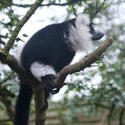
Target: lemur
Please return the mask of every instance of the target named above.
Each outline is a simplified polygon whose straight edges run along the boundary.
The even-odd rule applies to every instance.
[[[34,34],[24,46],[18,55],[19,55],[17,59],[20,66],[25,72],[29,73],[40,82],[45,84],[46,88],[46,106],[43,108],[47,108],[48,104],[47,103],[47,99],[51,93],[53,94],[59,91],[58,87],[55,91],[54,87],[53,80],[57,78],[57,74],[67,65],[71,62],[76,53],[76,52],[90,49],[93,40],[98,40],[102,38],[104,34],[103,33],[99,31],[95,31],[93,25],[90,21],[88,15],[83,14],[81,15],[80,15],[75,18],[65,21],[61,23],[52,24],[45,27]],[[28,125],[28,121],[29,107],[32,95],[32,90],[28,84],[23,81],[20,88],[19,95],[17,100],[15,118],[15,125]]]

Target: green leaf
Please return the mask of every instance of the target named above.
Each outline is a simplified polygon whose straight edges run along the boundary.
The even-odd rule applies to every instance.
[[[28,37],[28,35],[24,33],[22,36],[24,37]]]
[[[105,2],[104,7],[109,8],[110,6],[107,2],[106,4]]]
[[[104,69],[105,71],[106,67],[107,66],[103,65],[99,67],[99,70],[103,71]]]

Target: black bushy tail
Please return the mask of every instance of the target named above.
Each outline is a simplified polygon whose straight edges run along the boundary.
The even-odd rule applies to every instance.
[[[42,111],[46,111],[48,107],[48,98],[50,97],[50,93],[49,90],[45,89],[45,103],[42,107]]]
[[[22,83],[21,82],[19,93],[17,100],[16,109],[15,114],[15,118],[14,125],[28,125],[29,113],[30,106],[30,102],[32,97],[32,93],[33,93],[31,88],[28,84]]]

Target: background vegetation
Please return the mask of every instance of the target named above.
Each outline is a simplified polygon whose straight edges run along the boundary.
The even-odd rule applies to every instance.
[[[46,9],[57,8],[59,7],[64,9],[64,13],[58,18],[56,14],[49,19],[42,17],[41,20],[38,16],[36,20],[39,22],[39,20],[44,23],[49,20],[52,22],[59,22],[67,19],[77,15],[84,12],[89,14],[91,19],[96,25],[97,27],[101,28],[104,33],[105,31],[105,37],[103,40],[111,36],[115,35],[116,37],[114,44],[112,46],[104,56],[102,60],[95,63],[90,68],[80,72],[74,74],[67,79],[68,85],[66,91],[62,99],[58,102],[53,102],[53,104],[48,111],[48,114],[52,114],[49,112],[56,112],[58,121],[59,120],[61,121],[56,123],[58,124],[67,125],[73,124],[75,125],[77,124],[81,125],[85,124],[106,125],[125,125],[124,117],[125,107],[125,50],[125,18],[121,16],[125,15],[125,1],[123,0],[60,0],[47,0],[43,2],[38,10],[40,13]],[[10,68],[5,65],[0,64],[0,125],[12,125],[12,121],[14,116],[14,107],[16,98],[18,91],[18,87],[19,83],[18,79],[16,75]],[[10,36],[15,26],[24,14],[16,10],[21,9],[25,9],[25,12],[34,2],[34,0],[30,0],[26,1],[22,0],[0,0],[0,37],[0,47],[4,47]],[[14,53],[17,46],[23,42],[25,42],[28,37],[27,31],[25,31],[18,36],[11,52]],[[31,119],[31,124],[34,119],[34,102],[32,102],[32,107],[31,112],[32,116]],[[48,116],[48,120],[47,122],[51,125],[49,121],[55,115]],[[95,47],[103,41],[99,41],[95,43]],[[54,122],[53,125],[56,125]]]

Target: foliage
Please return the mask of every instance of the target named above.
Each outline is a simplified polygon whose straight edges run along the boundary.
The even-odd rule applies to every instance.
[[[119,21],[120,23],[116,24],[113,20],[115,20],[116,12],[112,8],[118,7],[125,2],[120,0],[116,0],[112,2],[107,0],[79,0],[78,2],[75,0],[64,0],[66,1],[58,0],[52,0],[46,1],[41,6],[40,12],[44,7],[44,6],[48,8],[53,5],[58,6],[64,7],[67,11],[66,20],[74,15],[76,16],[80,13],[88,13],[92,21],[96,23],[96,20],[99,20],[100,26],[106,33],[106,37],[114,35],[116,36],[116,41],[112,47],[111,47],[109,53],[104,56],[103,60],[95,63],[96,67],[93,67],[88,70],[84,71],[85,72],[76,73],[71,77],[69,82],[67,91],[65,93],[63,103],[59,104],[68,106],[68,110],[64,111],[59,111],[65,120],[65,124],[70,123],[76,120],[76,115],[81,114],[87,117],[92,117],[96,114],[97,116],[106,111],[107,109],[108,113],[107,117],[112,118],[116,117],[118,119],[121,109],[125,108],[125,77],[124,78],[125,70],[125,55],[124,51],[125,47],[124,39],[125,41],[124,32],[125,32],[124,23]],[[31,6],[34,1],[30,1],[26,2],[23,0],[18,0],[18,2],[13,0],[0,0],[0,12],[1,16],[0,21],[0,26],[1,30],[0,35],[0,47],[4,47],[12,32],[15,26],[19,21],[22,14],[17,14],[15,9],[23,8],[27,9]],[[8,105],[5,104],[6,100],[13,108],[14,99],[17,94],[18,85],[16,83],[18,82],[17,77],[13,72],[9,70],[9,72],[5,67],[5,71],[1,70],[0,81],[0,110],[4,111],[6,109],[7,112]],[[21,37],[16,38],[17,43],[13,46],[16,47],[20,41],[24,41],[23,38],[28,36],[25,32]],[[73,91],[74,98],[70,99],[66,97]],[[114,112],[118,112],[113,116],[109,114],[112,114],[111,108]],[[57,17],[52,17],[53,21],[55,21]],[[9,119],[13,116],[9,115]],[[83,106],[79,106],[80,105],[85,105]],[[110,119],[107,120],[110,122]],[[78,105],[78,101],[80,104]]]
[[[97,67],[98,68],[91,68],[88,70],[80,73],[74,74],[73,78],[72,79],[76,76],[84,76],[82,78],[73,80],[69,86],[69,87],[66,93],[66,97],[70,90],[75,91],[76,91],[75,96],[72,101],[72,105],[76,102],[82,102],[89,105],[90,103],[91,107],[90,111],[89,113],[87,106],[83,106],[82,108],[86,110],[87,109],[86,113],[84,111],[84,115],[87,113],[92,116],[92,112],[97,115],[97,113],[101,113],[100,109],[103,109],[108,110],[107,120],[110,125],[110,119],[116,118],[115,119],[119,120],[119,124],[121,123],[120,118],[121,112],[125,107],[125,80],[124,76],[125,70],[125,57],[124,53],[125,45],[124,39],[125,41],[124,33],[125,31],[123,22],[119,21],[118,25],[113,22],[110,22],[116,19],[115,16],[116,13],[111,13],[110,10],[111,9],[107,10],[104,9],[102,13],[104,15],[101,15],[103,19],[106,19],[106,23],[102,25],[109,25],[108,31],[106,28],[107,36],[111,36],[115,34],[116,38],[114,45],[110,48],[110,50],[104,57],[101,61],[96,63]],[[112,6],[116,6],[116,3],[112,5]],[[115,116],[113,112],[117,112]],[[67,100],[66,104],[70,103]],[[71,109],[70,109],[72,112],[72,106]],[[96,79],[96,80],[93,79],[97,78]],[[113,111],[110,110],[114,109],[113,110]],[[81,109],[80,112],[82,111]]]

